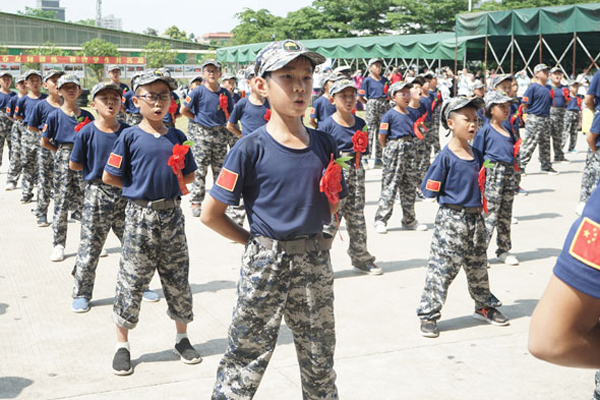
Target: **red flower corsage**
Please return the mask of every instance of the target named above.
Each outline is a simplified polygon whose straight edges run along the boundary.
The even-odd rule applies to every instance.
[[[484,212],[488,214],[487,200],[485,194],[486,172],[486,168],[492,167],[495,165],[489,160],[485,160],[479,172],[478,181],[479,186],[482,198],[482,203]]]
[[[267,108],[263,118],[264,118],[266,122],[270,121],[271,115],[271,110],[268,108]]]
[[[368,133],[364,131],[357,130],[352,138],[353,149],[356,154],[355,161],[355,169],[359,169],[361,154],[367,150],[368,146]]]
[[[83,127],[93,121],[87,116],[86,115],[84,119],[81,115],[80,117],[75,117],[76,121],[80,122],[74,127],[75,132],[79,132]]]
[[[228,104],[228,98],[225,94],[221,93],[219,96],[219,109],[223,110],[224,113],[227,120],[229,119]]]
[[[185,195],[189,193],[186,185],[181,171],[185,166],[185,157],[188,152],[190,148],[194,143],[191,141],[186,141],[182,144],[175,144],[173,148],[173,154],[169,157],[168,164],[172,169],[174,173],[177,177],[178,182],[182,195]]]

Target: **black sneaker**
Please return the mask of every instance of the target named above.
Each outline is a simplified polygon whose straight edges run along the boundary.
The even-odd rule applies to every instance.
[[[544,169],[542,169],[542,172],[551,175],[558,175],[559,173],[559,172],[555,170],[551,167],[550,168]]]
[[[474,318],[487,322],[493,325],[500,326],[505,326],[509,324],[508,320],[501,312],[496,309],[492,307],[483,307],[476,310],[473,315]]]
[[[49,225],[48,220],[47,222],[47,217],[46,215],[42,215],[37,218],[37,226],[40,227],[48,227]]]
[[[114,374],[121,376],[130,375],[133,371],[131,364],[130,357],[130,353],[128,349],[124,348],[119,348],[115,354],[113,360],[113,364],[112,366]]]
[[[435,320],[423,319],[425,320],[421,320],[420,330],[423,337],[433,338],[437,338],[439,335],[439,331],[437,327],[437,324]]]
[[[81,218],[81,213],[79,211],[75,211],[71,213],[70,221],[76,221],[80,222],[82,217]]]
[[[174,352],[181,357],[181,361],[187,364],[196,364],[201,362],[203,360],[199,354],[189,342],[188,338],[183,338],[180,342],[176,344],[174,348]]]
[[[28,195],[23,195],[20,201],[22,204],[26,204],[31,202],[33,198],[33,194],[26,194]]]

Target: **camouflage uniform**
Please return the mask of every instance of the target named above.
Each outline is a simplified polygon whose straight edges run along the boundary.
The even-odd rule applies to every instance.
[[[549,133],[550,127],[550,119],[547,117],[543,117],[531,114],[529,114],[526,120],[526,127],[527,133],[520,151],[521,164],[525,167],[529,162],[536,147],[539,143],[539,158],[542,170],[547,170],[551,168],[550,155],[550,137]]]
[[[4,112],[0,111],[0,166],[2,163],[4,144],[6,140],[9,152],[9,161],[11,156],[11,135],[12,121],[8,118]]]
[[[141,122],[143,118],[141,114],[133,114],[130,113],[126,114],[126,122],[129,126],[133,126],[137,125]]]
[[[579,125],[579,111],[573,110],[568,110],[565,112],[564,123],[562,142],[563,148],[569,141],[568,151],[571,151],[575,149],[577,141],[577,136]]]
[[[54,153],[50,150],[40,147],[40,150],[38,154],[38,197],[36,209],[36,216],[46,216],[51,198],[52,198],[52,190],[54,183],[53,179],[54,175]]]
[[[378,140],[379,128],[382,117],[390,108],[387,99],[378,98],[376,99],[368,99],[366,106],[366,121],[369,133],[369,143],[375,143],[375,150],[371,149],[371,154],[377,159],[382,159],[382,152],[381,145]]]
[[[497,228],[497,245],[496,256],[506,252],[512,248],[511,237],[511,223],[516,184],[516,173],[513,165],[508,164],[496,161],[493,167],[487,168],[486,172],[485,193],[488,204],[488,213],[485,217],[485,223],[487,231],[487,248],[491,240],[494,228]]]
[[[195,143],[192,147],[192,153],[197,164],[198,168],[195,172],[195,179],[190,190],[190,202],[193,204],[201,204],[205,197],[205,182],[209,164],[211,167],[214,181],[218,177],[227,153],[228,137],[229,132],[222,126],[211,128],[205,127],[196,123],[192,123],[188,132],[188,137]]]
[[[270,360],[276,344],[282,316],[292,331],[300,367],[303,396],[306,400],[326,399],[330,400],[339,399],[335,383],[336,374],[333,368],[334,362],[335,336],[333,278],[329,251],[308,251],[301,254],[288,254],[277,249],[276,241],[270,249],[252,239],[246,245],[242,260],[241,276],[237,288],[238,297],[229,331],[229,344],[218,368],[216,381],[211,400],[247,400],[252,399]]]
[[[23,131],[23,126],[21,121],[14,120],[11,130],[11,150],[10,161],[7,176],[7,183],[12,183],[16,185],[19,178],[21,174],[22,168],[22,146],[21,146]]]
[[[126,200],[122,196],[122,190],[118,188],[97,181],[95,182],[86,182],[84,194],[84,201],[81,224],[80,242],[76,261],[72,274],[74,278],[73,298],[83,297],[89,300],[92,296],[95,277],[95,273],[99,258],[109,232],[111,228],[120,241],[122,241],[124,228]]]
[[[143,293],[148,287],[156,270],[159,274],[163,290],[168,306],[167,315],[176,322],[187,324],[193,320],[192,295],[188,277],[189,271],[189,257],[185,231],[185,223],[183,214],[179,205],[163,210],[156,210],[138,205],[129,200],[125,210],[125,226],[122,243],[122,252],[117,279],[115,300],[113,310],[113,321],[119,326],[129,329],[134,329],[138,322],[141,301]]]
[[[361,163],[358,170],[354,167],[354,158],[349,169],[343,169],[343,177],[347,184],[349,195],[340,201],[340,207],[337,214],[340,223],[345,216],[346,220],[346,225],[349,238],[349,246],[347,251],[350,257],[353,266],[358,267],[365,267],[371,264],[375,261],[375,257],[370,254],[367,249],[367,242],[366,225],[364,213],[365,203],[365,172]],[[323,232],[333,237],[336,235],[338,228],[338,223],[333,217],[331,223],[323,228]]]
[[[238,136],[227,130],[227,140],[230,150],[235,144],[239,140]]]
[[[428,133],[429,133],[427,137],[433,150],[434,155],[437,155],[441,150],[439,135],[439,131],[441,118],[441,105],[438,105],[434,110],[432,117],[432,124]]]
[[[591,149],[588,149],[585,165],[583,172],[581,185],[580,202],[585,203],[591,195],[597,185],[600,178],[600,155],[594,154]]]
[[[21,160],[23,177],[22,181],[23,191],[23,196],[33,196],[33,189],[38,181],[38,155],[41,147],[40,144],[41,137],[40,133],[35,132],[23,126],[23,129],[21,139]]]
[[[445,302],[449,286],[456,277],[462,266],[465,270],[470,294],[475,302],[475,310],[484,306],[493,307],[498,307],[502,304],[490,291],[488,278],[486,248],[487,234],[483,217],[480,213],[469,213],[442,206],[437,212],[431,246],[425,285],[417,312],[419,318],[437,320],[441,317],[441,308]]]
[[[430,133],[433,125],[431,121],[425,123],[425,127],[427,131],[424,135],[424,139],[416,141],[416,166],[417,172],[416,181],[418,187],[418,182],[421,182],[428,170],[431,164],[431,144]]]
[[[562,139],[564,126],[565,112],[565,108],[552,107],[550,111],[550,135],[552,140],[552,144],[554,152],[554,162],[562,161],[565,159],[564,154],[562,149],[563,147]]]
[[[53,246],[61,245],[66,246],[67,226],[67,216],[69,210],[77,211],[81,211],[83,203],[83,180],[81,171],[74,171],[69,169],[69,161],[73,146],[72,144],[59,144],[55,159],[54,188],[54,213],[52,226],[54,235]]]
[[[410,225],[414,223],[416,219],[414,206],[415,202],[418,174],[416,167],[416,142],[412,138],[406,141],[401,139],[393,140],[388,140],[383,152],[383,160],[382,187],[375,217],[375,221],[383,221],[386,225],[392,214],[395,197],[397,192],[399,191],[403,213],[402,220],[402,225]]]

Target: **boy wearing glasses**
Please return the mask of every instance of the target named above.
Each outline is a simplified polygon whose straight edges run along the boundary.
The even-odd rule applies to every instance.
[[[214,60],[208,59],[202,65],[202,71],[203,83],[187,96],[181,108],[181,114],[191,119],[188,134],[194,142],[192,151],[199,166],[195,174],[195,179],[190,191],[192,215],[200,218],[201,210],[201,204],[205,197],[205,181],[208,168],[210,164],[214,180],[218,177],[227,152],[227,145],[231,134],[226,127],[227,121],[233,110],[233,102],[230,92],[218,84],[221,76],[221,64]]]
[[[137,325],[142,297],[156,270],[159,275],[168,306],[168,314],[175,322],[177,334],[174,351],[181,357],[182,362],[190,364],[200,363],[201,358],[187,338],[187,324],[193,320],[191,291],[188,278],[189,268],[189,257],[185,231],[185,221],[180,205],[184,183],[192,183],[196,166],[191,152],[185,153],[180,171],[181,183],[169,163],[169,159],[186,140],[186,136],[178,129],[164,127],[163,119],[168,110],[175,83],[167,70],[147,70],[134,81],[135,102],[143,118],[139,125],[124,130],[116,140],[103,172],[103,182],[122,189],[123,196],[128,200],[125,211],[125,224],[112,320],[116,323],[117,346],[113,362],[113,372],[118,375],[132,374],[128,336],[129,331]]]

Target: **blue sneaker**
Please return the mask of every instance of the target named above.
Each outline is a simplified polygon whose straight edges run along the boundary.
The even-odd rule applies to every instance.
[[[84,313],[88,311],[89,311],[89,300],[83,297],[78,297],[73,299],[72,306],[72,311],[76,313]]]
[[[143,295],[143,299],[144,301],[153,302],[158,302],[159,300],[159,296],[153,291],[149,289],[148,289],[144,291]]]

